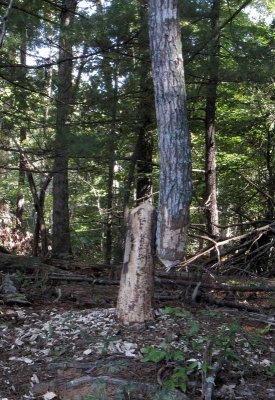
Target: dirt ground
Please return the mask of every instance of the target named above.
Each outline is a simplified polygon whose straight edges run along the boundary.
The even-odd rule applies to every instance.
[[[202,383],[214,381],[214,399],[241,399],[266,400],[275,398],[274,363],[275,346],[274,339],[274,308],[262,309],[263,303],[271,305],[271,295],[264,293],[259,300],[258,294],[241,293],[240,303],[257,305],[258,312],[241,311],[230,307],[219,307],[203,303],[189,304],[180,297],[175,300],[170,296],[176,294],[177,288],[158,288],[156,295],[155,320],[146,324],[124,327],[116,320],[115,303],[118,289],[114,286],[99,286],[88,283],[73,283],[63,282],[55,287],[30,284],[25,289],[32,306],[20,307],[16,305],[0,304],[0,400],[45,399],[99,400],[104,399],[185,399],[198,400],[202,398]],[[178,371],[185,371],[185,378],[170,378]],[[185,396],[179,389],[184,389],[186,384]],[[218,297],[223,298],[221,292]]]

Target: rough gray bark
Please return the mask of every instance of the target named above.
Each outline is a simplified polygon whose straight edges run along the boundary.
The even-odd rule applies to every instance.
[[[141,323],[154,319],[153,310],[153,279],[154,257],[155,221],[155,212],[154,208],[150,203],[146,202],[136,208],[130,212],[128,230],[126,239],[124,260],[120,284],[117,306],[117,314],[118,318],[123,324],[128,325],[132,323]]]
[[[205,200],[205,206],[208,232],[213,238],[218,238],[220,233],[218,226],[219,222],[218,216],[217,195],[216,162],[216,108],[217,92],[219,68],[219,49],[220,35],[218,27],[219,26],[220,10],[220,0],[213,0],[210,18],[211,18],[211,30],[213,37],[210,45],[209,68],[209,78],[207,88],[205,118]]]
[[[72,98],[73,94],[72,85],[72,45],[70,37],[70,30],[73,22],[74,14],[77,4],[77,0],[63,0],[60,18],[59,58],[60,62],[58,72],[58,87],[57,106],[56,129],[55,156],[54,166],[53,170],[54,174],[53,179],[53,219],[52,250],[54,255],[65,255],[71,253],[70,229],[69,223],[68,188],[68,138],[70,127],[70,123],[72,108]]]
[[[157,232],[157,251],[160,259],[169,270],[183,259],[186,250],[187,230],[189,218],[189,208],[191,200],[191,167],[190,142],[187,118],[185,84],[182,51],[178,13],[178,0],[165,1],[159,0],[149,0],[149,30],[155,98],[156,112],[159,138],[160,186]]]

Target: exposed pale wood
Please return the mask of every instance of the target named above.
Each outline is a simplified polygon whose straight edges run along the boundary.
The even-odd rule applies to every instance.
[[[126,325],[133,323],[140,323],[154,319],[153,306],[153,279],[154,257],[155,221],[155,211],[153,206],[147,202],[137,207],[129,213],[129,226],[126,239],[124,261],[121,277],[117,306],[117,315],[119,320]]]

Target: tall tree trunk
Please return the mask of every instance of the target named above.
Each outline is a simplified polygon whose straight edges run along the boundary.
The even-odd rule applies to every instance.
[[[60,21],[59,55],[58,86],[56,128],[55,157],[53,172],[54,172],[53,183],[53,221],[52,248],[53,254],[58,256],[71,254],[71,248],[68,198],[69,200],[68,181],[68,137],[70,130],[70,122],[72,110],[72,98],[73,94],[72,85],[72,70],[73,66],[72,57],[72,41],[70,37],[70,32],[72,25],[77,4],[77,0],[63,0]]]
[[[157,0],[149,0],[149,30],[155,98],[156,111],[159,139],[160,185],[157,231],[157,249],[159,258],[168,270],[178,264],[183,258],[186,252],[187,232],[192,189],[191,178],[191,166],[190,141],[187,116],[185,84],[180,31],[178,9],[178,0],[167,1]]]
[[[141,95],[139,103],[137,117],[139,121],[137,152],[137,176],[136,191],[137,205],[151,198],[152,192],[152,173],[153,139],[151,126],[152,124],[153,102],[152,91],[152,81],[150,72],[149,42],[146,8],[147,4],[147,0],[140,0],[140,10],[141,32],[138,38],[139,40],[139,47],[141,62],[139,70],[139,84]]]
[[[110,100],[111,127],[108,136],[108,149],[109,154],[107,190],[107,213],[105,234],[106,234],[104,250],[104,261],[106,264],[110,264],[112,259],[113,241],[113,220],[114,180],[115,158],[115,154],[116,146],[115,142],[116,130],[117,106],[118,102],[118,66],[115,61],[113,67],[108,58],[111,55],[107,52],[111,44],[110,40],[104,31],[101,37],[99,37],[101,40],[102,51],[104,54],[102,63],[102,67],[104,78],[104,83],[106,90],[107,96]],[[98,16],[103,28],[105,23],[104,16],[104,8],[101,0],[96,0],[96,4]]]
[[[266,218],[271,221],[273,221],[275,216],[274,214],[275,196],[275,174],[274,167],[275,163],[274,148],[275,147],[274,142],[274,132],[270,127],[266,127],[267,135],[267,142],[266,157],[266,161],[268,177],[268,191],[269,197],[267,201],[267,207]]]
[[[38,194],[37,188],[32,174],[27,168],[27,176],[34,203],[34,205],[37,215],[35,227],[33,237],[33,256],[39,256],[39,238],[41,241],[41,256],[45,258],[48,254],[48,234],[44,216],[44,208],[46,191],[50,183],[52,178],[51,174],[47,177],[45,179],[41,184],[40,194]]]
[[[216,170],[216,118],[216,109],[217,91],[219,67],[219,46],[220,38],[218,29],[220,14],[220,0],[213,0],[211,14],[211,34],[213,37],[210,44],[209,69],[209,77],[206,96],[205,123],[205,205],[207,225],[207,229],[210,235],[215,238],[218,238],[220,233],[217,226],[219,221],[218,218],[217,193]]]
[[[126,227],[129,214],[129,206],[131,194],[131,190],[133,185],[137,160],[138,152],[138,148],[139,144],[138,143],[139,137],[136,143],[134,149],[128,169],[128,174],[124,186],[123,204],[122,211],[122,215],[119,222],[120,227],[119,230],[119,234],[114,253],[114,264],[122,263],[123,259],[124,251],[124,247],[126,232]]]
[[[23,229],[23,224],[24,202],[24,194],[23,190],[25,183],[25,163],[20,152],[19,171],[18,184],[18,188],[16,204],[16,223],[17,227]],[[20,51],[20,61],[21,65],[25,66],[26,64],[27,44],[26,29],[22,36]],[[26,99],[27,95],[24,89],[20,94],[20,103],[21,111],[26,111],[27,109]],[[23,143],[26,139],[27,135],[25,126],[20,126],[20,147],[22,147]],[[20,78],[23,85],[25,84],[26,80],[26,70],[23,66]]]
[[[109,134],[108,142],[109,156],[108,172],[107,193],[107,213],[106,230],[105,253],[105,263],[110,265],[112,258],[113,236],[113,217],[114,183],[115,155],[115,142],[116,128],[117,106],[117,98],[118,82],[117,67],[114,73],[115,76],[110,75],[109,77],[105,75],[108,96],[112,96],[111,115],[111,128]],[[112,87],[112,80],[114,80],[114,87]]]

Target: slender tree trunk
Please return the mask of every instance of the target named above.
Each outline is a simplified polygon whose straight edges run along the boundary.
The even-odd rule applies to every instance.
[[[109,159],[108,170],[107,193],[107,213],[105,234],[106,234],[104,250],[104,261],[107,265],[111,263],[113,250],[113,214],[114,192],[114,180],[115,158],[116,142],[115,144],[117,111],[118,97],[117,98],[118,90],[118,65],[112,66],[108,58],[109,55],[107,51],[104,55],[102,63],[102,67],[104,78],[104,83],[107,95],[110,99],[111,128],[108,134],[108,141]],[[102,0],[96,0],[96,3],[98,16],[103,28],[105,23],[104,16],[104,10]],[[104,52],[111,46],[111,42],[103,30],[103,34],[101,38],[102,51]]]
[[[269,197],[267,201],[267,209],[266,216],[268,220],[273,221],[275,216],[274,212],[275,196],[275,174],[274,167],[275,163],[274,148],[274,131],[270,130],[272,129],[268,127],[266,127],[267,133],[267,144],[266,157],[266,161],[268,176],[268,191]]]
[[[152,95],[152,83],[150,66],[149,45],[147,18],[146,8],[147,0],[140,0],[140,9],[141,31],[139,38],[139,49],[141,61],[139,72],[139,84],[141,95],[139,103],[137,117],[139,121],[137,152],[137,176],[136,191],[137,205],[149,199],[152,201],[151,197],[152,193],[152,167],[153,147],[152,124],[152,117],[154,101]]]
[[[135,145],[128,170],[128,173],[126,181],[124,185],[123,205],[122,210],[122,216],[120,220],[119,236],[117,241],[114,253],[114,264],[122,263],[123,259],[126,230],[127,221],[128,219],[130,206],[129,206],[131,194],[131,190],[133,185],[137,161],[138,149],[138,140]]]
[[[117,98],[118,82],[117,69],[113,78],[115,82],[114,89],[112,86],[112,76],[109,77],[110,79],[107,85],[108,89],[109,87],[108,94],[112,96],[112,100],[111,119],[112,119],[110,132],[109,133],[108,147],[109,151],[108,180],[107,185],[107,213],[106,230],[105,253],[105,263],[110,265],[112,258],[113,236],[113,219],[114,181],[115,157],[115,142],[116,128],[117,106]],[[105,78],[107,82],[108,82],[108,77]]]
[[[157,232],[157,249],[159,258],[168,270],[178,264],[183,258],[186,252],[187,230],[189,219],[189,211],[191,199],[191,168],[190,141],[187,116],[184,72],[178,10],[178,1],[149,0],[149,30],[155,98],[156,111],[159,139],[160,187]]]
[[[37,215],[36,228],[35,226],[33,245],[33,256],[38,256],[39,236],[39,232],[41,239],[41,255],[45,258],[48,254],[48,242],[47,231],[44,216],[44,205],[45,195],[46,189],[51,180],[51,176],[47,178],[41,188],[40,195],[39,197],[37,189],[32,173],[26,167],[26,173],[28,180],[34,203],[34,205]]]
[[[18,189],[16,205],[16,223],[17,227],[23,229],[23,224],[24,202],[25,202],[23,189],[25,184],[25,167],[23,158],[20,152],[19,170],[18,185]],[[26,65],[27,43],[26,30],[22,36],[22,39],[20,51],[20,62],[22,65]],[[21,111],[27,110],[26,97],[27,97],[25,89],[20,94],[20,103]],[[20,126],[20,148],[26,139],[27,135],[25,126]],[[20,79],[23,85],[26,80],[26,69],[22,67],[22,71]]]
[[[68,179],[68,137],[70,130],[70,122],[72,110],[72,99],[73,95],[72,84],[72,70],[73,66],[72,59],[72,41],[70,37],[70,32],[72,25],[77,4],[77,0],[63,0],[60,21],[59,57],[58,82],[57,111],[56,124],[55,158],[53,172],[54,172],[53,183],[53,221],[52,248],[53,254],[59,256],[71,254],[71,248],[68,198],[69,200]]]
[[[210,235],[215,238],[218,238],[220,233],[217,226],[219,222],[218,216],[217,195],[216,168],[216,109],[217,91],[219,68],[219,46],[220,38],[219,33],[216,33],[211,42],[210,46],[209,69],[209,79],[207,87],[205,118],[205,200],[205,204],[207,225],[207,229]],[[211,14],[211,34],[213,35],[218,31],[218,27],[220,15],[220,0],[213,0]]]
[[[48,187],[52,179],[52,175],[49,175],[41,184],[39,195],[38,194],[34,182],[33,178],[29,178],[29,182],[33,195],[37,216],[33,237],[33,256],[39,256],[39,238],[41,241],[41,256],[45,258],[48,254],[48,233],[45,221],[44,214],[44,209],[46,193]]]

